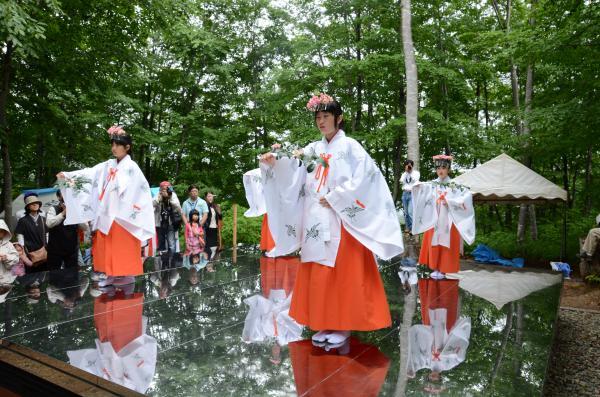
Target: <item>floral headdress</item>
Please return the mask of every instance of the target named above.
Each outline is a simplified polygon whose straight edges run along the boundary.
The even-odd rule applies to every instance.
[[[435,167],[442,166],[446,166],[444,167],[450,168],[451,164],[453,160],[453,156],[444,154],[439,154],[441,155],[437,155],[433,156],[434,163]]]
[[[122,126],[116,125],[112,125],[107,131],[107,132],[111,137],[116,135],[119,136],[123,135],[127,135],[126,131],[124,130]]]
[[[122,126],[116,125],[114,125],[107,129],[107,133],[109,134],[110,138],[110,140],[116,142],[116,143],[127,144],[131,145],[131,136],[124,130]]]
[[[309,101],[307,102],[306,107],[309,111],[314,112],[325,110],[334,100],[332,97],[324,93],[320,93],[319,95],[313,95]]]

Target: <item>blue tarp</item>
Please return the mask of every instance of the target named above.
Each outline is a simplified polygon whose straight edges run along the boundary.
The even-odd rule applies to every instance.
[[[59,190],[56,188],[43,188],[41,189],[27,189],[22,191],[22,194],[27,194],[25,193],[31,192],[35,193],[38,195],[52,194],[57,192]]]
[[[553,270],[562,272],[565,279],[570,279],[571,269],[569,264],[568,263],[560,262],[550,262],[550,264]]]
[[[479,244],[472,252],[474,259],[478,262],[485,263],[498,264],[504,266],[514,267],[521,268],[524,266],[524,258],[515,258],[511,260],[503,258],[496,251],[484,244]]]

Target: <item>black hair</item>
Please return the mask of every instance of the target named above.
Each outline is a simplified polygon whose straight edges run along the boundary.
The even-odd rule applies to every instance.
[[[200,223],[201,218],[198,210],[194,209],[192,209],[189,213],[188,218],[190,223],[192,222],[193,216],[194,215],[198,215],[198,223]]]
[[[187,190],[188,194],[189,193],[194,189],[195,189],[199,190],[198,186],[194,184],[190,184]]]
[[[341,105],[337,100],[333,100],[333,101],[325,105],[320,106],[314,113],[315,122],[318,112],[326,112],[332,114],[334,117],[334,122],[336,126],[340,129],[344,129],[344,120],[339,121],[343,113]]]
[[[131,156],[132,156],[133,148],[132,140],[131,136],[127,134],[122,134],[124,135],[112,135],[111,138],[110,142],[125,147],[129,144],[129,149],[127,150],[127,154]]]
[[[409,165],[414,166],[414,162],[415,161],[408,159],[404,161],[404,164],[405,166],[411,164]]]

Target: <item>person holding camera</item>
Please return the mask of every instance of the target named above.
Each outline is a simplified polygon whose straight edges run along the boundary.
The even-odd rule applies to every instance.
[[[402,203],[404,210],[406,230],[405,230],[408,234],[412,229],[412,218],[413,214],[412,199],[412,189],[415,183],[419,182],[420,176],[419,171],[413,169],[415,161],[408,159],[404,161],[405,172],[401,176],[400,181],[402,184]]]
[[[171,184],[167,181],[160,182],[160,188],[159,192],[153,201],[155,212],[156,229],[158,238],[158,253],[165,252],[175,253],[177,247],[178,231],[183,221],[182,210],[179,200]]]

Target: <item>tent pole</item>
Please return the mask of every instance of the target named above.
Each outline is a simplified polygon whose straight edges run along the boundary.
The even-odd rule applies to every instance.
[[[566,257],[566,249],[567,227],[567,206],[566,202],[563,202],[563,220],[562,231],[561,252],[561,261],[565,263]]]

